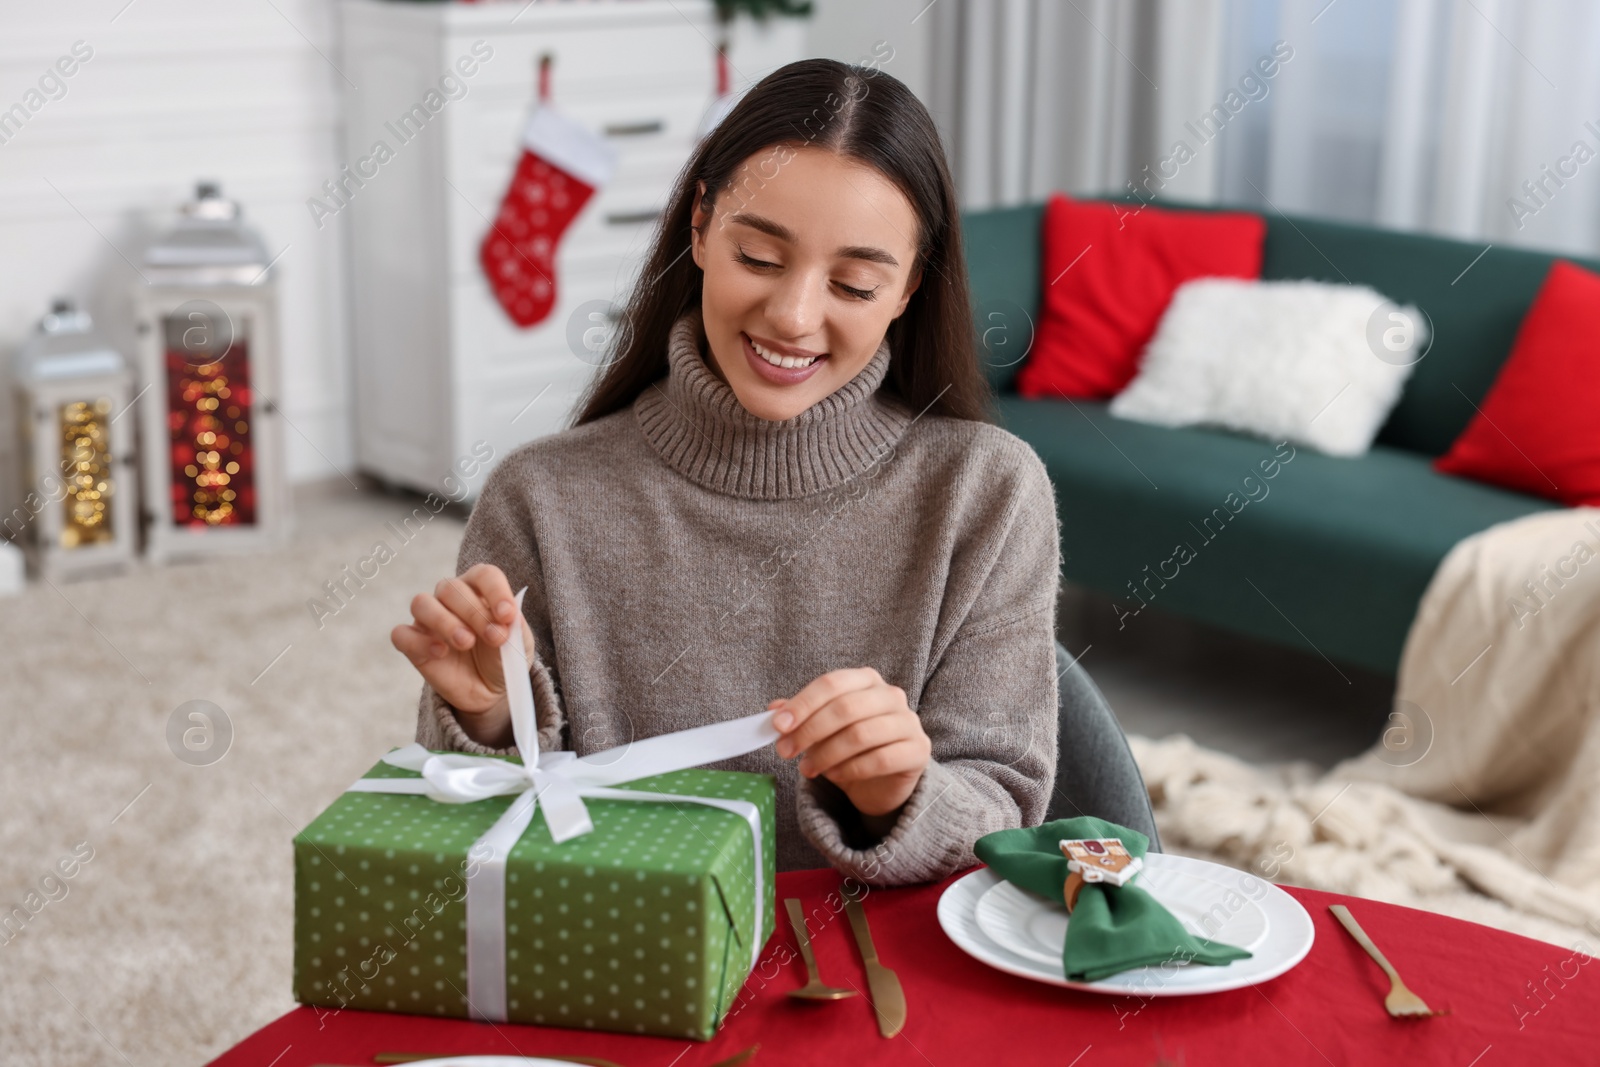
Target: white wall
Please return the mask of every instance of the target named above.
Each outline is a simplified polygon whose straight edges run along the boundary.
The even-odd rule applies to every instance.
[[[127,354],[133,354],[131,290],[142,282],[133,266],[152,237],[171,223],[198,178],[217,178],[279,259],[288,476],[292,482],[319,480],[351,467],[353,456],[351,368],[346,318],[344,226],[337,217],[318,231],[305,204],[344,163],[340,147],[343,91],[333,0],[254,0],[245,4],[197,0],[58,0],[36,5],[0,0],[0,111],[18,103],[77,41],[92,51],[56,99],[48,99],[0,149],[0,357],[9,362],[56,295],[70,295],[87,307],[104,333]],[[817,0],[812,53],[865,62],[879,39],[890,42],[896,56],[883,66],[924,96],[930,79],[924,37],[930,18],[912,21],[928,0]],[[8,418],[0,429],[0,462],[14,463],[13,426]]]
[[[285,430],[289,475],[294,480],[320,479],[348,466],[352,455],[348,348],[345,335],[342,233],[332,225],[316,231],[304,203],[338,167],[341,77],[329,61],[337,62],[332,4],[324,0],[283,0],[223,4],[190,0],[65,0],[32,6],[10,0],[0,10],[0,109],[10,109],[79,40],[92,52],[57,99],[48,99],[0,149],[0,356],[9,361],[56,294],[75,296],[126,354],[132,355],[131,289],[143,283],[133,267],[151,237],[169,224],[199,177],[220,179],[224,194],[239,200],[278,263],[282,298],[283,410],[294,428]]]
[[[883,41],[892,52],[892,57],[872,64],[902,81],[933,111],[937,93],[933,59],[930,48],[938,5],[927,0],[813,0],[813,14],[808,27],[808,54],[856,63],[869,63],[888,52],[875,46]]]

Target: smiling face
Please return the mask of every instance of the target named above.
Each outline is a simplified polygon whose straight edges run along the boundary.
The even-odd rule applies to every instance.
[[[774,154],[767,150],[743,162],[709,216],[696,198],[692,256],[703,271],[702,312],[712,368],[749,412],[773,422],[792,418],[847,384],[867,365],[920,282],[920,272],[912,275],[918,222],[911,202],[889,179],[870,167],[844,159],[827,149],[810,145]]]

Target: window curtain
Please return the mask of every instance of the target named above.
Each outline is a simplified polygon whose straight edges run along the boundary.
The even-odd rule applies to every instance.
[[[1600,254],[1600,0],[1025,0],[944,0],[926,9],[934,64],[930,105],[947,141],[966,209],[1040,201],[1057,189],[1080,195],[1135,192],[1176,201],[1222,203],[1590,255]]]
[[[1174,143],[1186,135],[1184,124],[1216,101],[1226,0],[949,0],[932,5],[919,17],[932,19],[933,72],[930,108],[942,128],[966,209],[1001,207],[1043,200],[1055,189],[1081,195],[1129,190],[1136,181],[1159,195],[1196,201],[1216,197],[1220,158],[1213,146],[1194,144],[1196,153],[1181,163],[1170,160]],[[1170,179],[1158,173],[1165,160]]]
[[[1230,0],[1228,42],[1234,57],[1273,37],[1291,42],[1296,50],[1266,108],[1255,143],[1227,143],[1219,196],[1224,200],[1472,239],[1590,254],[1600,251],[1600,3],[1590,0],[1335,0]]]

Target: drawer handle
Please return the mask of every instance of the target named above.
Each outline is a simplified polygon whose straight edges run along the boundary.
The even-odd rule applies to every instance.
[[[604,127],[604,135],[609,136],[636,136],[663,132],[666,123],[659,119],[629,123],[617,123],[609,124]]]
[[[661,209],[646,210],[627,212],[608,212],[605,217],[607,225],[631,225],[651,221],[659,218],[662,213]]]

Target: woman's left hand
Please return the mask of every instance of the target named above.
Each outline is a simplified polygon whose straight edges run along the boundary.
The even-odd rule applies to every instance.
[[[774,724],[784,735],[774,745],[783,759],[804,753],[798,769],[806,778],[821,775],[839,786],[863,815],[880,816],[896,811],[909,798],[931,758],[931,742],[923,730],[920,717],[910,709],[904,689],[886,683],[874,668],[865,667],[834,670],[818,677],[792,698],[772,700],[768,710],[775,710]]]

